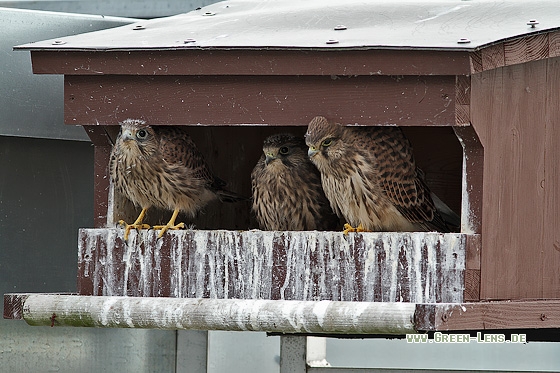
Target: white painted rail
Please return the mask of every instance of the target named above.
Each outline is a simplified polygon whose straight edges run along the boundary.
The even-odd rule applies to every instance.
[[[47,294],[29,294],[22,297],[22,314],[24,320],[31,325],[171,329],[255,331],[290,333],[361,334],[398,334],[415,333],[414,324],[415,303],[388,303],[366,302],[261,300],[164,298],[142,297],[90,296]]]

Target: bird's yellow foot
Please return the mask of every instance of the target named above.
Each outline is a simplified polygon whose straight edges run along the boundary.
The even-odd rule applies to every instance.
[[[367,230],[363,227],[361,223],[355,228],[350,225],[351,224],[345,223],[344,226],[343,234],[347,236],[349,232],[366,232],[369,230]]]
[[[166,225],[154,226],[153,228],[157,230],[161,229],[160,233],[158,234],[158,238],[161,238],[166,231],[170,229],[175,230],[185,228],[185,224],[183,223],[175,224],[175,221],[178,215],[179,211],[178,209],[175,209],[170,220],[169,221]]]
[[[128,239],[129,234],[132,229],[150,229],[150,226],[147,224],[142,224],[142,222],[145,216],[147,209],[148,208],[143,208],[135,222],[129,225],[123,220],[119,220],[119,225],[121,225],[125,227],[125,231],[124,238],[126,242]]]
[[[161,229],[160,233],[158,234],[158,238],[161,238],[167,230],[171,229],[172,230],[184,229],[185,228],[185,224],[183,223],[176,224],[176,225],[168,223],[169,224],[164,225],[154,226],[152,227],[156,230],[160,230]]]
[[[150,229],[150,226],[147,224],[138,223],[128,224],[123,220],[120,220],[118,224],[125,227],[124,239],[127,241],[131,230],[134,229],[140,230],[143,229]]]

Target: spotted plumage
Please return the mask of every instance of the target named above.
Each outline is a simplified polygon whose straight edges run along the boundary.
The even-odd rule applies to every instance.
[[[175,225],[175,220],[179,211],[193,216],[211,200],[235,201],[243,198],[224,189],[224,182],[212,174],[203,157],[189,136],[182,127],[168,126],[150,126],[141,120],[128,119],[121,123],[121,130],[112,150],[110,161],[110,174],[115,188],[136,205],[142,207],[142,212],[134,224],[129,225],[123,222],[127,227],[125,238],[132,228],[148,228],[142,221],[148,208],[152,207],[173,210],[173,216],[167,225],[153,227],[161,230],[160,237],[168,229],[177,229],[184,224]]]
[[[331,230],[340,227],[339,219],[333,212],[321,186],[320,174],[310,161],[307,155],[307,147],[303,138],[294,136],[290,134],[279,134],[268,137],[263,144],[263,153],[253,170],[251,175],[253,200],[252,209],[255,214],[260,227],[266,230]]]
[[[361,225],[366,231],[449,231],[449,227],[436,208],[430,191],[415,164],[411,146],[399,127],[346,127],[330,122],[326,118],[318,116],[310,122],[306,135],[306,142],[309,147],[309,156],[320,172],[324,191],[334,211],[354,227]]]

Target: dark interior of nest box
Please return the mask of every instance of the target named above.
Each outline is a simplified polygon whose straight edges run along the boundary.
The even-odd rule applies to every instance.
[[[199,127],[189,127],[189,133],[206,160],[214,174],[226,181],[228,189],[248,197],[251,197],[251,188],[250,173],[261,155],[263,139],[275,133],[290,133],[303,136],[307,126],[201,126]],[[434,193],[460,216],[461,212],[462,158],[462,148],[454,132],[452,127],[407,127],[402,127],[413,147],[417,164],[425,174],[425,180]],[[215,229],[242,230],[258,228],[255,220],[250,211],[251,202],[223,203],[217,201],[210,204],[193,219],[180,214],[178,220],[188,225],[192,224],[197,229]],[[115,192],[113,204],[113,222],[123,219],[128,222],[134,221],[141,210],[135,207],[121,195]],[[150,209],[145,220],[150,225],[164,223],[170,218],[172,212]],[[116,137],[119,127],[111,126],[106,130],[112,137]]]

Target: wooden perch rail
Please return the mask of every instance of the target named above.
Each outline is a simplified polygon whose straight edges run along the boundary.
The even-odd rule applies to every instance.
[[[21,316],[29,325],[40,326],[66,326],[132,328],[255,331],[290,333],[391,334],[415,333],[414,324],[415,303],[384,303],[362,302],[241,300],[237,299],[190,299],[134,297],[83,296],[51,294],[25,294],[21,296]]]
[[[53,326],[176,329],[244,331],[260,331],[278,333],[361,335],[401,335],[420,332],[436,331],[530,329],[560,329],[560,300],[475,302],[469,303],[430,303],[313,301],[185,298],[101,296],[86,296],[62,294],[21,294],[4,294],[4,319],[23,319],[31,326]]]

